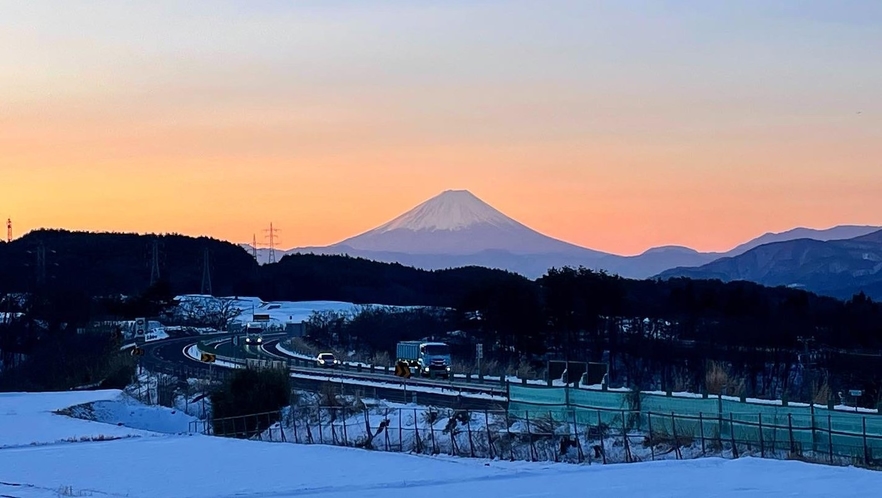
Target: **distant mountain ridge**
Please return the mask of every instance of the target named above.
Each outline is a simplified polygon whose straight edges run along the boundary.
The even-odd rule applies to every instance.
[[[726,257],[733,257],[744,253],[756,247],[770,243],[801,239],[807,239],[823,241],[851,239],[872,233],[882,229],[882,227],[876,226],[841,225],[826,229],[815,229],[800,227],[783,232],[777,233],[770,232],[738,246],[722,255]]]
[[[571,266],[602,270],[629,278],[649,278],[670,269],[684,267],[699,267],[724,257],[734,257],[766,243],[807,237],[818,240],[845,239],[867,234],[882,227],[858,226],[840,226],[827,229],[798,228],[782,233],[768,233],[724,253],[703,253],[687,247],[677,246],[654,247],[637,256],[621,256],[583,247],[545,235],[505,215],[467,190],[447,190],[393,219],[373,229],[328,246],[295,248],[288,251],[277,251],[276,261],[286,254],[344,254],[384,262],[394,262],[429,270],[475,265],[515,272],[536,279],[552,267]],[[263,248],[258,251],[258,262],[269,262],[269,251]]]
[[[875,299],[882,299],[882,229],[850,239],[821,241],[805,238],[765,244],[753,248],[737,256],[722,258],[697,268],[675,268],[660,273],[657,278],[664,279],[686,277],[694,279],[718,279],[724,281],[746,280],[769,286],[785,286],[804,289],[823,295],[846,299],[861,291]]]

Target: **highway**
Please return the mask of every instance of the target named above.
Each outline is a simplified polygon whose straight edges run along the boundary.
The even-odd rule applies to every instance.
[[[278,342],[285,334],[265,336],[267,342],[261,346],[234,346],[228,333],[211,335],[176,337],[148,343],[141,346],[145,353],[141,358],[142,366],[151,371],[173,375],[183,378],[206,378],[210,373],[214,381],[224,380],[232,371],[233,363],[244,364],[248,359],[261,360],[284,361],[290,373],[292,388],[305,391],[320,392],[330,388],[339,393],[400,403],[411,403],[463,409],[504,409],[507,405],[506,388],[498,383],[470,383],[459,381],[420,379],[402,379],[389,373],[371,372],[367,370],[358,371],[352,366],[349,370],[339,367],[332,369],[316,367],[311,361],[292,357],[278,349]],[[210,344],[220,361],[212,366],[189,356],[186,351],[201,342]]]

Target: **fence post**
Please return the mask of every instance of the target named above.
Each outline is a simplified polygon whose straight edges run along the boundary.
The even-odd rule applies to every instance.
[[[679,441],[676,428],[676,421],[674,412],[671,412],[672,428],[672,433],[674,442],[675,454],[677,457],[677,459],[682,459],[682,453],[680,449]]]
[[[625,412],[623,409],[621,413],[622,417],[622,431],[623,445],[625,452],[626,463],[631,463],[632,460],[631,455],[629,440],[627,433],[626,420],[625,416]]]
[[[434,421],[430,420],[429,423],[430,431],[430,435],[432,442],[432,454],[436,456],[439,452],[437,447],[435,435],[434,430]]]
[[[345,446],[349,446],[348,435],[347,423],[347,418],[344,409],[342,418],[343,432],[343,445]]]
[[[584,461],[584,454],[581,446],[581,442],[578,431],[578,427],[575,410],[572,410],[573,420],[573,424],[574,436],[576,440],[578,453],[578,462],[581,463]]]
[[[829,461],[832,465],[833,461],[833,450],[832,427],[832,416],[828,413],[828,441]]]
[[[422,447],[419,435],[417,410],[414,407],[414,419],[415,439],[414,443],[418,454],[422,454]]]
[[[654,446],[655,448],[655,443],[652,428],[652,412],[647,412],[648,423],[649,439],[650,446],[651,452],[651,458],[654,462],[655,457]]]
[[[287,442],[287,438],[285,432],[284,433],[283,415],[282,410],[279,410],[278,416],[279,418],[279,422],[281,441],[283,442]]]
[[[700,435],[701,439],[702,449],[702,455],[706,455],[706,448],[704,428],[703,413],[699,412]]]
[[[471,417],[471,413],[469,411],[469,415],[467,419],[467,429],[469,441],[471,458],[475,458],[475,450],[474,443],[472,437],[472,432],[470,424]]]
[[[534,458],[535,449],[530,423],[528,411],[525,411],[525,418],[527,429],[527,433],[530,443],[530,458],[531,462],[535,462],[535,456]]]
[[[734,424],[734,418],[732,413],[730,412],[729,416],[730,422],[730,436],[732,444],[732,450],[733,458],[738,459],[737,441],[736,443]],[[722,433],[722,423],[720,427]]]
[[[513,450],[514,446],[511,433],[510,426],[510,422],[508,418],[508,411],[505,412],[506,429],[508,437],[509,444],[510,450],[510,459],[513,463],[514,459],[514,455]]]
[[[320,444],[324,445],[323,434],[322,418],[321,413],[321,408],[319,408],[318,415],[318,422],[319,440]]]
[[[761,457],[765,459],[764,443],[764,439],[762,421],[762,413],[760,412],[758,413],[759,435],[759,440],[761,452]]]
[[[552,429],[550,430],[554,431],[554,422],[552,412],[553,411],[549,410],[549,421],[551,425]],[[559,460],[558,451],[554,451],[554,459],[555,463],[559,463]],[[552,434],[550,434],[550,438],[553,443],[554,441],[554,435],[556,435],[552,432]],[[537,452],[537,456],[538,458],[538,454]]]
[[[600,410],[597,410],[598,422],[598,432],[600,440],[601,456],[602,456],[603,464],[606,465],[607,461],[605,453],[605,447],[602,428],[601,423],[602,425]]]
[[[293,415],[292,419],[293,433],[295,441],[295,443],[299,444],[300,442],[297,427],[297,417]]]
[[[489,457],[491,460],[494,459],[494,449],[489,420],[489,414],[486,408],[485,410],[485,425],[488,439]]]
[[[793,436],[792,414],[788,413],[788,427],[790,443],[790,450],[791,454],[795,454],[796,452]]]
[[[870,451],[867,442],[867,435],[866,416],[862,417],[863,435],[864,458],[866,467],[870,465]]]
[[[816,426],[815,415],[815,410],[814,401],[813,399],[810,405],[811,425],[812,447],[812,455],[814,456],[817,451],[817,446],[815,426]]]

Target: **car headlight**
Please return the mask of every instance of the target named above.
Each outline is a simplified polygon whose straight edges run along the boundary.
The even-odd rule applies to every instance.
[[[446,366],[446,371],[450,372],[451,371],[451,367],[449,365],[447,368]]]

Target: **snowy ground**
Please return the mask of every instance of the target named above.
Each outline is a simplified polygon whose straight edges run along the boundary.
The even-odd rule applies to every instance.
[[[14,393],[0,393],[0,450],[15,447],[45,445],[153,435],[150,431],[167,432],[185,432],[190,421],[194,419],[179,412],[173,413],[169,410],[141,405],[117,390],[68,392],[38,394]],[[75,417],[55,413],[64,410]]]
[[[111,496],[184,498],[342,496],[377,497],[404,494],[410,497],[490,496],[521,497],[558,496],[563,494],[624,497],[723,496],[802,496],[806,497],[873,496],[882,485],[882,473],[849,468],[831,467],[796,462],[743,458],[738,460],[708,459],[613,465],[542,464],[407,455],[323,446],[269,443],[180,434],[186,419],[166,409],[140,406],[125,398],[118,390],[83,393],[17,394],[0,395],[0,495],[24,498],[44,498],[62,496]],[[139,436],[113,440],[42,445],[19,444],[23,441],[50,442],[98,434]],[[96,421],[75,419],[51,412],[75,405]]]

